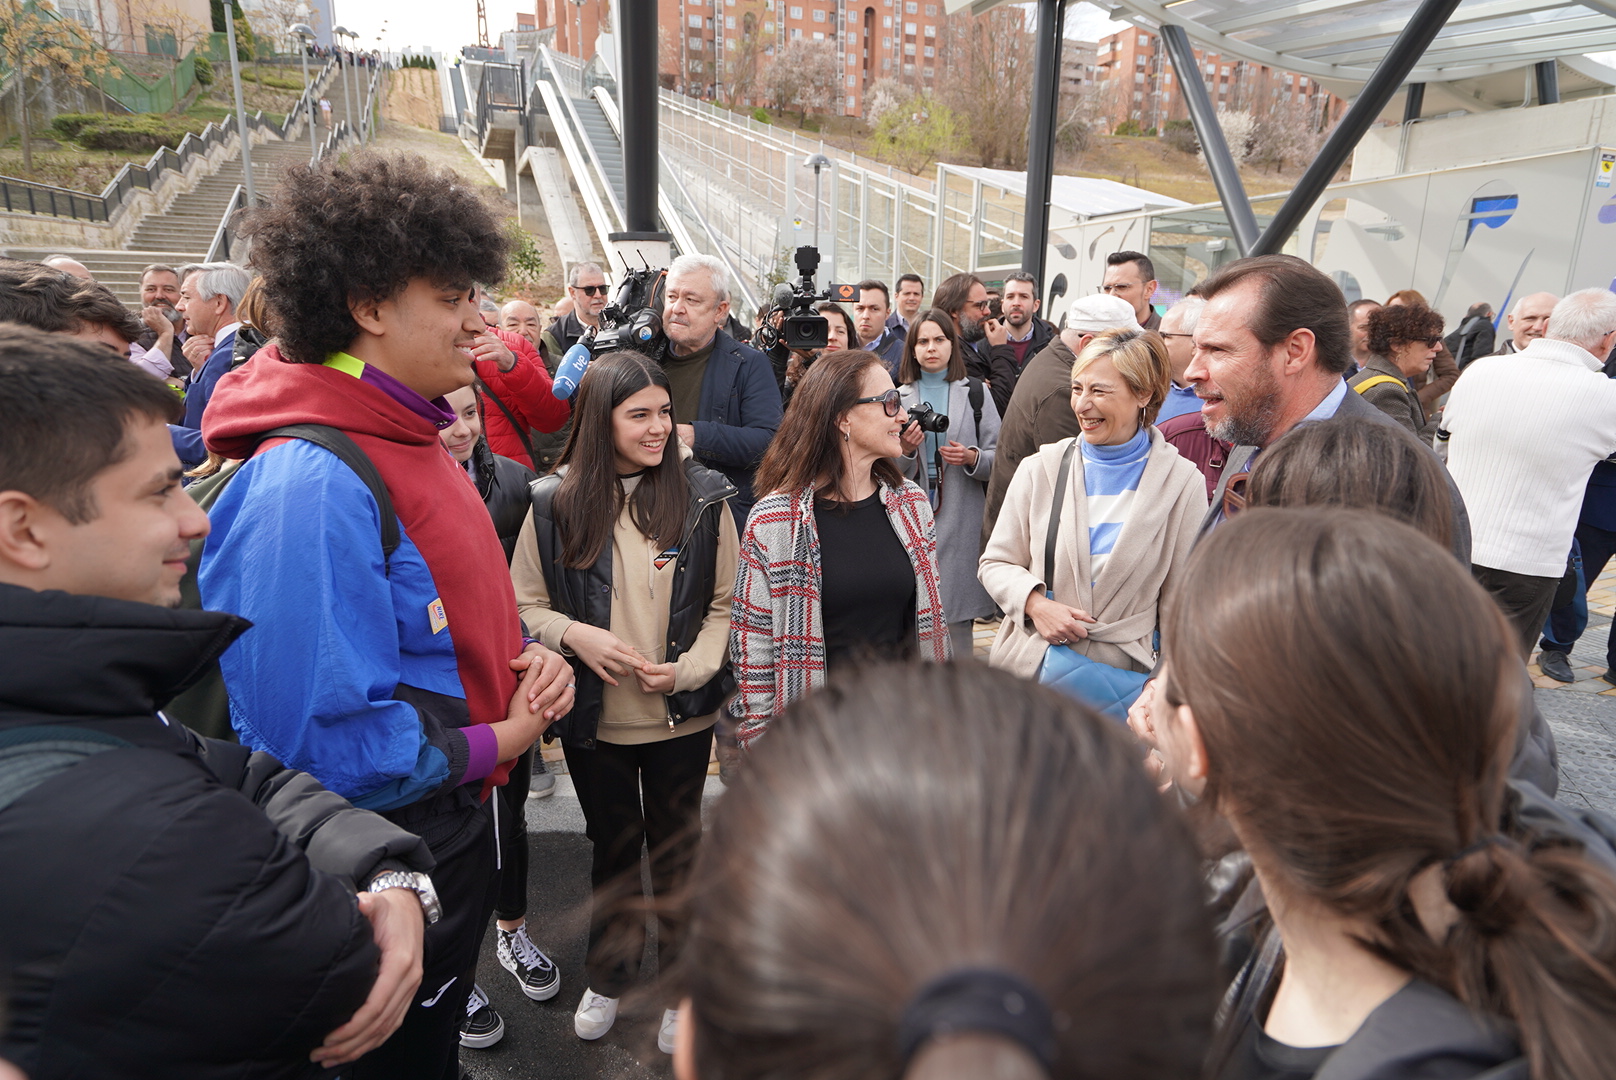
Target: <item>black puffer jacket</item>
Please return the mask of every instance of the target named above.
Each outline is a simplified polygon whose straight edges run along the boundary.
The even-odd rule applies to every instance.
[[[472,458],[478,490],[489,511],[509,565],[519,535],[530,508],[528,485],[538,477],[533,471],[513,460],[493,453],[486,440],[480,438],[475,445]]]
[[[155,712],[250,625],[232,616],[0,585],[0,803],[0,867],[0,984],[7,986],[10,1027],[0,1036],[0,1054],[37,1080],[61,1077],[270,1078],[323,1075],[307,1059],[309,1051],[354,1014],[373,984],[378,956],[368,921],[358,912],[354,890],[385,866],[431,869],[431,857],[420,839],[327,791],[311,778],[241,746],[202,739],[180,726],[165,726]],[[94,744],[69,764],[41,753],[41,737]],[[24,774],[43,764],[50,774],[36,783]]]

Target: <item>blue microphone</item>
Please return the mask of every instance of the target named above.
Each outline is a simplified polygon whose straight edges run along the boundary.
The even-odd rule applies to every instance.
[[[572,346],[565,354],[556,371],[552,385],[552,393],[557,399],[566,400],[572,396],[588,367],[591,357],[589,347],[581,342]]]

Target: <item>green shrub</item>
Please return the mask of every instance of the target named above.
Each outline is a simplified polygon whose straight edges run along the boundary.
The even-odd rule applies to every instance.
[[[1146,137],[1156,137],[1158,134],[1157,128],[1153,126],[1152,127],[1145,129],[1142,134]]]
[[[539,246],[533,236],[513,220],[508,227],[508,232],[515,245],[508,263],[510,283],[517,286],[535,287],[544,267]]]
[[[760,106],[754,108],[751,113],[751,118],[755,121],[764,124],[770,124],[772,121],[768,112],[764,107]]]
[[[106,114],[64,113],[53,118],[50,127],[52,133],[64,139],[75,139],[85,126],[107,119]]]
[[[212,85],[215,80],[215,72],[211,61],[206,57],[197,54],[194,61],[194,76],[197,83],[204,87]]]
[[[151,114],[139,114],[131,116],[111,116],[97,117],[95,122],[81,126],[76,137],[79,145],[87,149],[108,150],[156,150],[166,146],[175,148],[191,130],[187,127],[176,124],[162,116]]]
[[[1137,136],[1141,135],[1142,131],[1137,121],[1131,119],[1127,119],[1115,126],[1113,134],[1119,136]]]

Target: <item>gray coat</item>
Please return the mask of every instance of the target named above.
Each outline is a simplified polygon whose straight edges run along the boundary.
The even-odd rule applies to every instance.
[[[988,478],[992,471],[1001,421],[991,393],[983,386],[982,414],[979,433],[969,400],[968,380],[962,379],[949,384],[949,425],[945,440],[977,448],[980,456],[974,469],[949,465],[942,472],[941,498],[935,515],[939,571],[943,608],[949,624],[993,615],[996,607],[976,577]],[[923,487],[927,486],[924,465],[918,455],[895,459],[905,476]],[[905,384],[899,388],[905,409],[921,400],[918,384]]]

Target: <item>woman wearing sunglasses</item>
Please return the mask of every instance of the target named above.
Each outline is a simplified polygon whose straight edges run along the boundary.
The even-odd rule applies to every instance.
[[[1367,328],[1368,348],[1373,357],[1348,384],[1367,402],[1379,409],[1417,437],[1429,444],[1438,423],[1427,418],[1414,387],[1423,383],[1442,344],[1443,319],[1439,314],[1421,305],[1380,307],[1369,315]]]
[[[755,490],[768,493],[754,505],[742,537],[729,645],[739,690],[730,707],[738,722],[737,737],[744,746],[789,705],[824,684],[828,676],[864,661],[916,658],[944,663],[951,655],[941,596],[933,515],[925,491],[903,479],[893,459],[902,453],[901,436],[906,420],[899,393],[879,356],[861,349],[825,353],[802,379],[756,474]]]

